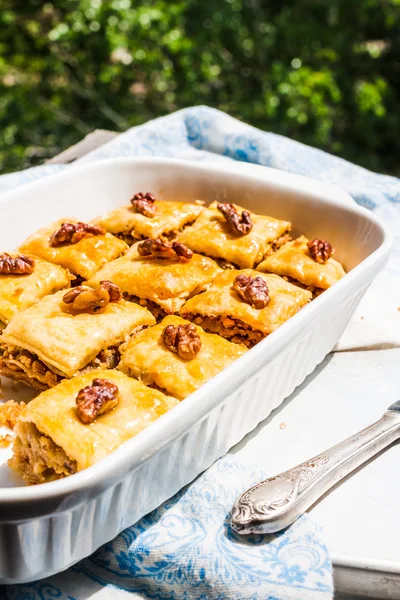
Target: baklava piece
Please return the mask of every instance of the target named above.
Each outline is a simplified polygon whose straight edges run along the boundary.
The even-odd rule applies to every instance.
[[[279,220],[268,216],[258,215],[250,212],[237,205],[214,202],[204,211],[192,226],[186,228],[179,236],[179,240],[194,251],[223,261],[223,265],[228,267],[232,265],[241,268],[252,268],[262,260],[269,253],[279,248],[282,244],[291,239],[289,234],[291,227],[290,222]]]
[[[157,318],[161,318],[167,314],[178,312],[188,298],[204,290],[221,270],[215,262],[207,257],[189,252],[176,242],[169,243],[158,240],[149,240],[135,244],[124,256],[111,262],[100,270],[93,278],[89,280],[88,285],[96,286],[101,280],[106,279],[116,283],[126,299],[146,306]]]
[[[181,310],[181,316],[201,326],[207,331],[215,333],[234,342],[251,347],[260,341],[275,330],[311,300],[311,293],[288,282],[279,276],[261,273],[250,269],[239,271],[225,271],[217,277],[207,291],[188,300]]]
[[[98,368],[114,368],[120,359],[119,346],[129,340],[129,336],[141,328],[155,323],[155,319],[148,310],[120,298],[120,292],[109,282],[103,282],[97,289],[81,286],[46,297],[24,311],[15,316],[2,333],[0,348],[0,374],[15,380],[24,382],[40,391],[56,385],[61,379],[74,377],[84,370],[90,370]]]
[[[200,203],[186,203],[170,201],[159,201],[149,192],[143,193],[139,192],[132,197],[130,205],[123,206],[93,221],[102,226],[110,233],[123,240],[130,245],[140,239],[164,237],[171,239],[177,235],[184,227],[194,222],[204,209],[204,205]]]
[[[55,387],[42,393],[29,403],[21,415],[15,428],[16,437],[13,448],[13,455],[8,464],[15,471],[29,484],[42,483],[65,477],[89,467],[108,455],[134,436],[176,405],[178,401],[148,387],[118,371],[112,370],[97,370],[69,380],[65,380]]]
[[[75,219],[58,219],[50,225],[39,230],[33,234],[20,246],[19,251],[38,256],[52,263],[62,266],[78,278],[78,283],[88,279],[92,276],[103,266],[108,262],[124,254],[128,246],[122,241],[109,233],[103,228],[97,225],[82,223],[75,220]]]
[[[2,253],[0,257],[0,329],[6,325],[15,315],[29,307],[45,296],[70,286],[70,277],[67,271],[61,267],[31,255],[23,255],[15,253]]]
[[[138,379],[147,385],[162,391],[181,400],[185,398],[239,357],[246,351],[246,347],[231,343],[219,336],[204,332],[202,328],[176,316],[168,316],[159,324],[139,333],[136,337],[129,342],[123,353],[121,362],[118,368],[128,375]]]
[[[283,246],[276,252],[264,260],[256,269],[260,271],[274,273],[284,277],[295,284],[299,284],[312,292],[315,297],[338,281],[346,274],[344,269],[340,263],[331,256],[335,252],[329,242],[317,239],[309,241],[306,237],[302,236],[288,243]]]

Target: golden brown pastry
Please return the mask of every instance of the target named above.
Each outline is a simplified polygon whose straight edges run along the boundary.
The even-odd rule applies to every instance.
[[[218,203],[214,202],[203,212],[192,226],[186,228],[179,236],[179,240],[194,251],[226,262],[242,268],[251,268],[262,260],[264,256],[273,249],[275,249],[290,238],[288,233],[291,228],[290,222],[279,220],[271,217],[249,213],[252,225],[249,233],[243,234],[234,231],[227,221],[222,212],[218,208]],[[233,205],[239,215],[245,211],[241,206]]]
[[[159,324],[139,333],[135,338],[130,341],[123,353],[121,362],[118,368],[125,373],[140,380],[147,385],[156,387],[181,400],[185,398],[239,357],[246,351],[246,347],[236,344],[232,344],[218,335],[206,334],[201,327],[196,326],[196,334],[200,338],[201,344],[193,358],[183,359],[178,352],[170,347],[164,332],[167,327],[172,326],[177,327],[191,324],[178,316],[168,316]]]
[[[106,263],[124,254],[127,248],[125,243],[108,233],[104,235],[88,235],[76,243],[67,243],[56,246],[52,245],[51,239],[64,223],[77,224],[77,220],[73,218],[64,218],[56,221],[32,234],[19,248],[21,252],[38,256],[52,263],[60,265],[83,280],[89,279]]]
[[[338,261],[331,257],[323,264],[318,263],[312,256],[307,245],[309,241],[306,237],[300,236],[299,238],[286,244],[270,256],[265,259],[256,269],[260,271],[274,273],[278,275],[287,277],[295,282],[299,282],[312,292],[317,294],[321,291],[325,290],[338,281],[346,274],[344,269]]]
[[[145,428],[176,405],[178,401],[148,387],[116,370],[97,370],[62,382],[52,389],[42,393],[29,403],[19,418],[15,431],[17,436],[14,443],[13,456],[9,461],[9,466],[18,473],[30,484],[42,483],[64,477],[89,467],[108,455]],[[90,424],[83,423],[78,415],[76,400],[78,393],[87,386],[91,386],[95,378],[108,381],[116,386],[116,405],[113,409],[98,415]]]
[[[158,259],[151,256],[139,256],[137,243],[129,249],[125,256],[111,262],[101,269],[94,277],[89,280],[88,285],[95,286],[102,280],[109,280],[118,285],[126,298],[137,301],[146,306],[158,317],[166,313],[170,314],[179,311],[186,299],[204,290],[221,270],[215,262],[207,257],[194,254],[190,260],[168,259]]]
[[[70,283],[70,277],[67,271],[61,267],[48,262],[32,255],[28,256],[33,261],[32,272],[27,274],[20,274],[12,273],[6,274],[0,272],[0,323],[7,324],[18,313],[24,310],[46,295],[54,293],[61,289],[69,287]],[[18,253],[13,252],[8,255],[14,258],[19,256]]]
[[[194,222],[204,209],[204,205],[169,201],[161,201],[155,200],[154,205],[154,215],[150,216],[141,213],[131,205],[123,206],[101,217],[97,218],[94,222],[103,226],[110,233],[124,240],[130,245],[139,239],[151,238],[155,238],[163,236],[170,237],[174,235],[185,226]]]
[[[207,291],[188,300],[181,310],[181,316],[200,325],[207,331],[214,332],[234,342],[244,344],[250,347],[271,333],[286,321],[311,300],[311,293],[288,282],[279,276],[261,273],[251,269],[239,271],[225,271],[217,277]],[[256,288],[253,300],[248,286],[239,286],[234,282],[238,277],[251,284],[255,279],[260,278],[252,285],[263,284],[261,300],[266,300],[261,303],[262,308],[257,308],[259,297]],[[268,288],[265,294],[265,285],[259,280],[263,280]]]
[[[42,390],[55,385],[63,378],[71,378],[84,369],[105,368],[113,368],[119,360],[119,346],[129,339],[130,334],[142,327],[154,324],[155,319],[147,309],[122,299],[117,302],[111,302],[101,311],[95,314],[74,311],[71,304],[64,303],[65,291],[61,291],[44,298],[23,312],[16,315],[2,333],[0,349],[0,373],[12,379],[25,382],[38,390]],[[78,288],[73,288],[68,294],[75,293]]]

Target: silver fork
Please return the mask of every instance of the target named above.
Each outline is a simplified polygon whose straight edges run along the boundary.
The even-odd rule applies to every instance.
[[[400,437],[400,400],[389,407],[380,420],[315,457],[278,475],[269,478],[257,484],[242,494],[234,504],[231,519],[231,526],[238,534],[271,533],[279,531],[290,525],[298,518],[328,490],[344,477]]]

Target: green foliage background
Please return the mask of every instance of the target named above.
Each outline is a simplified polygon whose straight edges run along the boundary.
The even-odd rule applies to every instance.
[[[219,108],[258,127],[288,136],[339,155],[372,169],[399,174],[400,136],[400,0],[196,0],[59,0],[52,2],[37,0],[0,0],[0,170],[6,172],[39,163],[77,141],[95,128],[121,130],[189,105],[206,104]]]

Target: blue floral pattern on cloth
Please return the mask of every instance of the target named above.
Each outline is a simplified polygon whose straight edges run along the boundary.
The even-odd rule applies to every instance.
[[[232,456],[226,456],[218,461],[207,471],[163,505],[120,534],[116,539],[105,545],[89,558],[82,561],[66,572],[43,581],[25,585],[7,586],[7,600],[46,600],[52,598],[67,600],[102,597],[99,593],[108,590],[111,597],[125,596],[163,600],[223,600],[227,598],[238,600],[256,600],[275,599],[324,600],[332,597],[332,569],[327,549],[321,540],[319,528],[307,517],[303,517],[287,530],[275,535],[240,537],[229,528],[229,515],[234,501],[240,493],[266,476],[258,467],[242,463]]]
[[[321,540],[318,527],[307,517],[303,517],[287,530],[275,536],[256,536],[245,539],[239,538],[229,529],[228,516],[234,500],[240,492],[265,476],[257,468],[242,464],[231,457],[225,457],[173,498],[85,560],[63,573],[39,582],[5,587],[5,600],[70,600],[128,598],[176,600],[326,600],[332,597],[332,569],[327,550]],[[356,202],[383,217],[391,227],[396,240],[392,270],[396,270],[400,249],[400,181],[393,177],[376,174],[341,159],[275,134],[260,131],[217,110],[206,107],[189,108],[131,129],[79,160],[80,163],[106,158],[126,156],[162,156],[205,161],[238,161],[272,167],[338,185],[348,191]],[[45,165],[0,177],[0,192],[71,167],[63,165]]]

